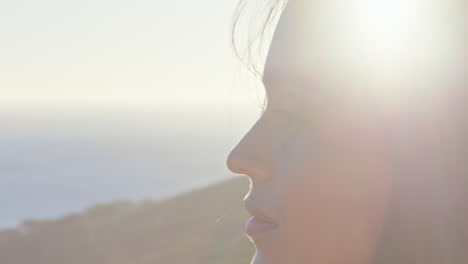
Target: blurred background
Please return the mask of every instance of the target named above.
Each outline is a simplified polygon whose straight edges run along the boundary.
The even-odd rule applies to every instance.
[[[16,228],[26,220],[52,220],[83,211],[90,206],[118,201],[160,200],[234,177],[225,168],[225,157],[259,115],[259,92],[248,87],[251,82],[234,57],[230,45],[230,24],[237,0],[218,1],[106,0],[42,0],[0,1],[0,133],[0,229]]]

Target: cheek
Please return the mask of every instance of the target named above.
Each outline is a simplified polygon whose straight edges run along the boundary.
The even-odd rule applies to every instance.
[[[392,179],[390,164],[386,158],[375,149],[375,144],[356,145],[356,141],[351,140],[347,142],[335,140],[336,144],[330,144],[327,150],[321,149],[318,156],[312,149],[309,153],[302,151],[302,155],[287,159],[289,164],[284,164],[278,186],[278,193],[280,193],[281,227],[281,235],[286,247],[292,251],[290,255],[300,256],[304,259],[326,263],[365,263],[370,258],[379,237],[391,191]]]

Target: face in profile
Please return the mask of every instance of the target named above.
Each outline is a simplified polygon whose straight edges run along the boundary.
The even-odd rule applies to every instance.
[[[315,75],[313,69],[319,69],[309,61],[304,61],[304,54],[311,54],[298,33],[308,30],[309,23],[303,23],[297,19],[297,9],[292,1],[288,6],[281,17],[273,40],[264,71],[264,85],[267,93],[268,103],[263,115],[233,150],[228,159],[228,166],[234,173],[248,175],[252,183],[250,192],[246,200],[246,207],[253,217],[247,225],[247,233],[255,244],[257,252],[254,258],[254,264],[295,263],[359,264],[370,263],[381,232],[392,186],[392,174],[391,163],[386,151],[387,146],[383,122],[377,111],[377,105],[358,96],[343,96],[346,87],[335,86],[331,90],[324,86],[328,80],[317,70]]]
[[[247,233],[255,244],[257,250],[253,264],[297,263],[358,264],[371,263],[384,225],[394,184],[394,167],[388,134],[390,129],[388,121],[391,115],[386,111],[386,102],[362,94],[372,94],[371,90],[364,91],[355,88],[396,85],[389,76],[375,72],[381,80],[370,78],[369,70],[374,69],[350,65],[347,60],[339,63],[333,57],[339,38],[334,40],[326,37],[334,34],[325,29],[334,22],[322,10],[316,8],[316,12],[304,15],[303,1],[290,1],[280,19],[270,49],[264,71],[263,80],[267,95],[268,103],[262,116],[229,155],[228,166],[234,173],[248,175],[252,183],[250,192],[246,199],[246,207],[253,217],[247,224]],[[398,83],[399,87],[416,85],[425,83]],[[391,69],[391,60],[388,64],[386,70]]]

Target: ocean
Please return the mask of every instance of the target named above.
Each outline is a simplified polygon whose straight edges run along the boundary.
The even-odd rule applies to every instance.
[[[194,188],[198,188],[233,176],[225,166],[226,155],[254,122],[258,115],[255,106],[235,107],[223,103],[201,104],[192,103],[187,105],[168,104],[160,105],[83,105],[1,106],[0,115],[0,229],[16,227],[26,220],[45,220],[56,219],[72,213],[78,213],[93,205],[122,200],[138,201],[147,199],[156,200],[176,195]]]

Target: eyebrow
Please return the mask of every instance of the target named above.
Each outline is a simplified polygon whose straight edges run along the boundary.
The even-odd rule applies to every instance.
[[[277,71],[265,70],[262,77],[262,83],[264,84],[265,90],[268,94],[268,90],[274,91],[279,89],[282,84],[287,84],[291,86],[291,87],[295,87],[300,86],[300,87],[311,86],[312,82],[311,80],[303,76],[286,71]]]
[[[265,70],[262,77],[262,82],[264,85],[266,91],[271,90],[277,90],[279,85],[277,84],[287,83],[291,83],[291,81],[295,82],[294,79],[296,78],[292,78],[291,75],[286,72],[282,71],[277,71]]]
[[[285,74],[286,76],[287,74],[283,71],[278,71],[266,70],[263,72],[262,81],[264,84],[269,83],[273,80],[279,79],[278,77],[284,77],[280,79],[284,79]]]

